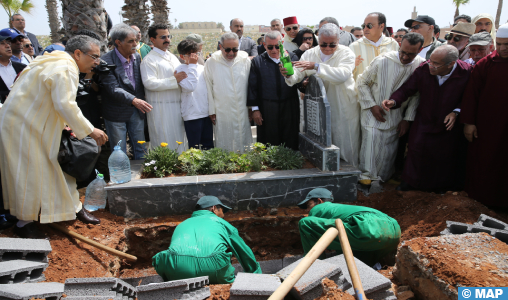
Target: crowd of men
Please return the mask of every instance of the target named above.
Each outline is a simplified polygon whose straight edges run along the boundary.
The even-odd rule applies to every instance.
[[[182,41],[174,42],[166,24],[153,24],[148,31],[150,44],[141,43],[141,31],[135,26],[116,24],[109,32],[111,51],[100,53],[100,36],[82,29],[64,45],[54,44],[43,51],[34,35],[25,31],[25,21],[21,15],[12,16],[13,27],[0,30],[0,163],[4,208],[11,213],[0,215],[0,228],[15,225],[15,233],[22,237],[41,237],[34,220],[46,223],[77,219],[96,225],[101,221],[82,208],[76,188],[76,180],[62,171],[57,160],[62,130],[68,125],[78,139],[90,136],[101,146],[107,142],[127,152],[127,136],[131,143],[134,159],[142,159],[146,151],[144,141],[149,139],[151,148],[164,144],[180,152],[191,147],[205,149],[216,147],[242,153],[252,144],[251,120],[257,125],[257,141],[297,149],[300,129],[300,102],[311,76],[315,76],[323,82],[331,109],[333,144],[339,147],[341,159],[361,170],[360,183],[368,186],[374,181],[387,181],[393,176],[398,152],[407,153],[399,190],[422,190],[439,192],[465,189],[472,198],[492,206],[508,207],[505,190],[496,188],[508,178],[503,170],[508,164],[505,154],[508,144],[502,137],[508,126],[504,113],[507,100],[503,74],[508,71],[508,23],[495,29],[492,15],[480,14],[474,18],[459,15],[443,41],[439,39],[440,30],[432,17],[423,14],[407,21],[395,33],[388,29],[386,16],[378,11],[367,15],[362,25],[345,33],[334,17],[323,17],[316,32],[299,24],[296,16],[271,20],[271,31],[265,34],[261,46],[243,35],[244,22],[238,18],[231,20],[230,31],[221,36],[217,51],[205,60],[202,53],[203,41],[200,35],[192,34]],[[216,197],[208,196],[199,200],[196,214],[177,228],[170,249],[154,257],[154,267],[166,280],[214,274],[214,282],[227,283],[234,278],[227,253],[214,244],[229,245],[247,272],[261,272],[251,252],[228,222],[217,220],[227,208]],[[319,189],[310,193],[300,205],[311,208],[309,217],[299,222],[304,250],[308,251],[323,232],[338,218],[362,225],[351,229],[351,239],[377,227],[386,229],[371,239],[384,242],[375,247],[359,238],[355,255],[372,265],[398,245],[401,230],[393,219],[369,208],[336,206],[329,191]],[[93,80],[89,92],[101,101],[76,102],[79,79]],[[280,42],[295,67],[291,76],[281,64]],[[211,268],[198,274],[195,269],[204,264]],[[177,48],[178,56],[168,51],[172,43]],[[210,243],[199,248],[192,245],[204,240]],[[108,71],[97,71],[98,65],[107,66]],[[204,222],[209,222],[208,233],[202,230]],[[189,234],[197,239],[189,244]],[[175,265],[186,266],[175,271]]]

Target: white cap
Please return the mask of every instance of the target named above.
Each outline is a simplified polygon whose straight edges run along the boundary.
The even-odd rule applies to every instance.
[[[508,38],[508,23],[506,23],[498,28],[497,33],[497,38]]]

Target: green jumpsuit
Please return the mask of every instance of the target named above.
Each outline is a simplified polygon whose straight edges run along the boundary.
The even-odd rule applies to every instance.
[[[208,276],[211,284],[222,284],[231,283],[235,280],[234,269],[231,263],[231,256],[234,254],[242,266],[245,272],[262,274],[261,269],[252,251],[239,235],[237,229],[226,221],[207,210],[200,210],[194,212],[190,218],[178,225],[174,231],[169,249],[158,253],[152,259],[152,265],[160,276],[166,281],[204,276]],[[228,248],[233,252],[227,252]]]
[[[335,220],[340,218],[344,225],[354,256],[370,266],[373,266],[381,258],[393,251],[396,250],[401,236],[400,228],[396,220],[381,212],[371,208],[366,207],[325,202],[317,205],[310,210],[309,216],[300,220],[299,227],[304,252],[307,253],[324,233],[328,229],[335,226]],[[332,250],[336,250],[338,254],[343,254],[338,237],[329,245],[328,249]]]

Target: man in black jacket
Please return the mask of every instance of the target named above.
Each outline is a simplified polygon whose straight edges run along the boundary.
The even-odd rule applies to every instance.
[[[290,87],[286,84],[284,79],[279,70],[280,57],[279,42],[282,38],[281,33],[277,31],[271,31],[265,35],[264,40],[266,52],[258,56],[253,59],[250,71],[247,105],[252,107],[253,112],[252,116],[257,126],[257,141],[263,143],[269,143],[272,145],[278,145],[285,144],[286,147],[298,150],[298,139],[300,112],[297,86]],[[294,53],[290,53],[291,59],[296,62],[298,58]]]
[[[12,55],[11,44],[11,36],[0,36],[0,100],[3,105],[10,91],[16,77],[27,65],[11,61],[10,59]]]
[[[31,33],[24,30],[25,28],[25,20],[23,16],[19,14],[14,14],[11,18],[12,23],[13,27],[18,33],[23,35],[29,38],[29,39],[32,43],[35,52],[34,57],[40,55],[42,55],[43,49],[41,45],[39,43],[35,35]]]
[[[112,29],[110,34],[111,38],[114,43],[115,49],[104,55],[102,59],[109,64],[116,65],[115,70],[106,75],[101,77],[101,89],[103,116],[110,143],[112,150],[121,139],[121,148],[126,153],[126,136],[128,132],[134,150],[134,159],[142,159],[145,153],[145,147],[137,141],[145,141],[144,130],[144,114],[151,110],[152,106],[144,100],[145,96],[144,88],[141,77],[140,68],[141,58],[136,50],[137,42],[136,38],[137,32],[126,24],[117,24]]]

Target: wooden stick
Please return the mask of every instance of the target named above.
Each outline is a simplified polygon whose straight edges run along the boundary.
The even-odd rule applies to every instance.
[[[289,292],[297,282],[315,261],[331,243],[337,236],[338,232],[337,229],[332,227],[328,229],[307,254],[297,266],[268,299],[269,300],[282,300]]]
[[[90,245],[105,251],[121,258],[124,258],[130,261],[137,261],[137,257],[133,256],[98,243],[68,229],[54,223],[50,223],[49,226],[70,236],[78,239]]]
[[[352,280],[353,286],[358,300],[367,300],[363,288],[359,274],[356,265],[352,251],[343,223],[340,218],[335,221],[341,246],[347,265],[350,276]]]

